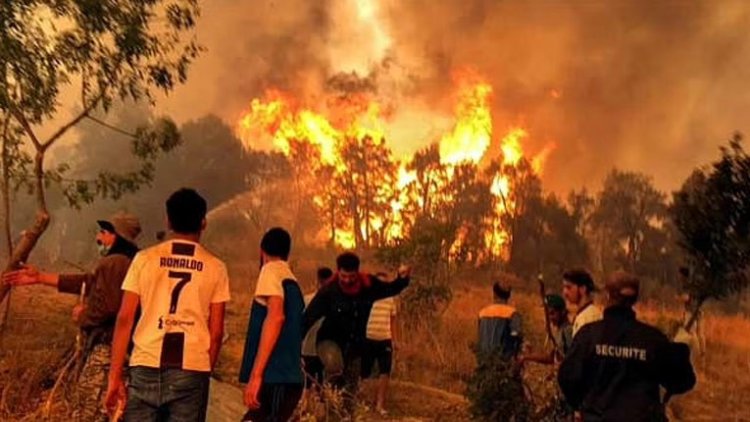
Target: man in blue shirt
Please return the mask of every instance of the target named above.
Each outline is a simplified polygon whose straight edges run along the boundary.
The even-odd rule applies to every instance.
[[[522,340],[521,321],[520,315],[513,306],[508,305],[512,289],[497,282],[493,286],[494,303],[482,309],[479,315],[479,324],[478,345],[480,353],[484,355],[498,353],[508,358],[516,356],[520,350]]]
[[[259,422],[266,421],[285,422],[291,418],[302,394],[304,378],[301,366],[302,330],[302,317],[304,310],[304,302],[301,290],[287,262],[291,247],[291,237],[283,228],[273,228],[266,233],[261,242],[261,269],[251,310],[247,336],[239,381],[247,383],[244,394],[245,404],[249,409],[242,421]]]

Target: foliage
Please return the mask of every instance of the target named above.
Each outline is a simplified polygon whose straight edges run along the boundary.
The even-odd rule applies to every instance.
[[[196,0],[113,0],[91,1],[63,0],[33,0],[29,1],[5,1],[0,3],[0,117],[3,124],[3,213],[6,221],[10,221],[10,176],[15,168],[34,181],[27,184],[35,195],[36,215],[33,224],[24,231],[17,245],[12,245],[9,225],[5,227],[6,244],[12,253],[5,268],[12,268],[26,260],[49,225],[50,218],[45,191],[51,182],[64,180],[62,174],[70,168],[64,164],[55,169],[45,169],[46,154],[63,136],[98,109],[107,111],[116,99],[152,99],[154,90],[167,92],[186,80],[188,68],[201,50],[193,38],[185,40],[185,35],[192,31],[199,12]],[[139,129],[134,134],[134,152],[147,162],[139,170],[122,175],[103,172],[94,180],[74,182],[63,192],[73,203],[91,201],[95,195],[114,197],[133,191],[148,181],[153,171],[152,161],[156,153],[173,147],[178,139],[172,123],[160,121],[151,129]],[[62,92],[80,92],[80,107],[66,123],[60,125],[46,138],[41,137],[37,126],[51,123],[59,115]],[[6,148],[9,139],[17,135],[23,147],[17,151],[32,151],[33,156],[14,161]],[[9,289],[0,283],[0,302]]]
[[[688,255],[692,274],[687,283],[687,288],[701,304],[707,298],[722,299],[745,288],[749,282],[748,264],[750,260],[750,157],[741,145],[742,137],[737,133],[726,147],[721,147],[721,157],[707,168],[696,170],[673,196],[673,203],[670,212],[675,225],[680,234],[680,245]]]
[[[69,210],[67,202],[56,189],[50,189],[50,207],[60,218],[53,228],[52,236],[60,235],[50,244],[45,241],[42,245],[53,248],[60,243],[66,244],[65,259],[81,262],[91,256],[93,245],[89,237],[80,234],[90,232],[96,220],[106,217],[120,209],[128,209],[140,218],[145,235],[140,240],[144,245],[153,241],[155,232],[164,229],[164,202],[167,196],[176,189],[185,186],[196,188],[205,197],[212,208],[244,192],[255,190],[262,184],[270,184],[279,177],[285,161],[267,153],[245,149],[229,127],[218,118],[210,115],[186,123],[179,128],[182,142],[167,154],[153,160],[152,180],[135,195],[97,202],[77,210]],[[70,163],[71,169],[66,177],[78,180],[93,179],[103,171],[115,174],[126,174],[139,167],[140,160],[129,151],[128,135],[111,131],[97,123],[83,122],[79,128],[80,140],[75,144],[61,148],[54,162]],[[118,127],[137,126],[150,119],[150,112],[143,106],[124,104],[113,109],[108,124]],[[233,225],[242,227],[252,222],[243,219]],[[100,142],[104,136],[108,142]]]
[[[514,360],[504,358],[499,354],[477,355],[478,364],[473,374],[467,383],[466,395],[470,402],[470,411],[474,420],[489,421],[523,421],[528,420],[532,407],[525,395],[520,365]]]
[[[592,222],[596,230],[600,233],[603,246],[607,252],[614,252],[614,256],[609,257],[610,263],[613,259],[620,266],[632,272],[637,272],[639,263],[643,257],[644,244],[650,241],[649,236],[657,232],[665,217],[667,208],[664,194],[654,188],[651,179],[646,175],[614,169],[606,178],[602,190],[598,195],[596,207],[592,216]],[[615,269],[610,267],[607,271]]]

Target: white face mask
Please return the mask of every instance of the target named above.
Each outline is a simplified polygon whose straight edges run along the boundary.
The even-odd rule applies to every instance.
[[[110,247],[100,243],[98,243],[97,246],[98,252],[100,255],[101,256],[106,256],[110,250]]]

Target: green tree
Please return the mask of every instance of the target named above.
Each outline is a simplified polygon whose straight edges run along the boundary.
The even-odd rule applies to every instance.
[[[614,169],[605,179],[603,190],[598,194],[596,207],[592,216],[593,227],[598,231],[600,260],[603,272],[610,271],[612,266],[620,266],[632,272],[636,272],[643,255],[643,247],[647,240],[647,236],[655,231],[665,219],[667,207],[665,195],[654,187],[650,178],[642,174]]]
[[[27,257],[49,225],[50,218],[45,191],[50,183],[63,180],[61,174],[68,169],[65,165],[50,172],[46,167],[46,153],[69,131],[97,110],[107,111],[115,99],[151,99],[154,90],[169,91],[187,78],[187,69],[200,50],[193,38],[186,39],[185,34],[192,31],[198,11],[197,0],[107,0],[82,2],[73,0],[29,0],[0,2],[0,121],[8,127],[6,135],[20,146],[18,150],[28,155],[16,161],[4,160],[7,169],[13,168],[29,180],[35,198],[36,218],[14,249],[6,268],[13,268]],[[74,182],[64,193],[73,202],[91,200],[91,193],[101,196],[116,195],[130,190],[153,175],[153,161],[158,151],[172,148],[178,140],[174,124],[161,120],[154,128],[134,130],[133,152],[145,162],[141,170],[124,176],[105,172],[94,180]],[[80,93],[80,107],[71,119],[60,125],[47,136],[42,136],[39,126],[52,124],[59,115],[63,91]],[[0,286],[0,301],[7,294],[8,286]]]
[[[687,288],[695,299],[695,314],[703,303],[710,298],[721,299],[738,292],[747,286],[750,276],[750,157],[742,147],[741,136],[737,133],[726,147],[721,147],[721,157],[706,168],[695,170],[684,183],[680,190],[674,193],[670,212],[675,225],[680,234],[680,245],[688,256],[692,275],[688,282]],[[688,324],[688,330],[694,321],[692,317]]]
[[[574,266],[585,266],[588,262],[588,242],[578,231],[580,216],[570,210],[552,194],[545,197],[539,196],[528,199],[528,204],[523,214],[518,217],[515,239],[512,245],[508,266],[514,273],[527,279],[542,273],[546,279],[555,279],[567,268]]]

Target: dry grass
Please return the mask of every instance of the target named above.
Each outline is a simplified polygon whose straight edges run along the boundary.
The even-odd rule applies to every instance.
[[[38,409],[62,356],[72,344],[75,333],[68,314],[76,298],[60,295],[41,286],[22,290],[14,296],[9,325],[5,331],[0,352],[0,420],[35,420],[39,416]],[[476,341],[476,315],[481,308],[490,302],[491,294],[489,287],[456,282],[453,299],[443,314],[433,320],[422,318],[416,321],[400,321],[402,335],[398,342],[396,354],[395,378],[459,394],[464,393],[464,382],[475,366],[471,345]],[[672,407],[677,420],[694,421],[750,421],[750,406],[747,401],[750,394],[750,321],[742,317],[722,315],[709,311],[704,319],[707,336],[707,354],[694,360],[700,380],[695,391],[674,400]],[[217,374],[225,381],[236,383],[245,336],[248,313],[258,267],[253,263],[231,266],[233,299],[228,308],[226,328],[229,338],[222,352]],[[543,315],[538,297],[533,291],[516,288],[512,301],[523,315],[527,341],[532,349],[541,349],[543,340]],[[535,366],[528,371],[527,378],[537,400],[541,401],[551,393],[550,368]],[[649,303],[638,308],[639,317],[653,323],[678,318],[676,309],[657,303]],[[310,291],[315,267],[314,262],[297,262],[296,269],[304,288]],[[405,414],[413,403],[400,396],[391,399],[400,413]],[[65,404],[60,400],[55,415],[65,415]],[[405,391],[396,387],[397,394]],[[464,419],[454,415],[455,420]]]

